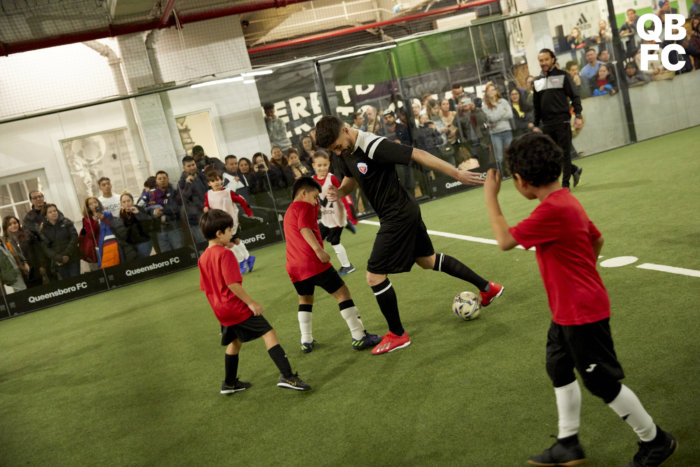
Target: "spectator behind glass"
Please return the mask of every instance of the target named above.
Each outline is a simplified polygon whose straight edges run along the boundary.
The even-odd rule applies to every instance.
[[[625,67],[625,78],[627,83],[629,87],[643,85],[649,82],[650,78],[639,70],[635,62],[633,61],[627,63]]]
[[[440,107],[438,102],[433,99],[429,99],[426,104],[426,108],[427,114],[429,118],[434,124],[436,130],[440,133],[442,140],[442,144],[447,143],[447,138],[446,134],[449,130],[442,119],[440,117]]]
[[[315,152],[318,148],[314,140],[310,134],[305,134],[301,140],[301,145],[299,153],[300,160],[310,167],[313,162],[313,157]]]
[[[451,93],[452,97],[449,100],[449,110],[454,112],[458,111],[459,103],[464,95],[463,87],[459,84],[456,83],[452,85]]]
[[[519,89],[512,89],[510,92],[510,96],[513,119],[513,139],[529,132],[534,128],[534,113],[533,109],[527,109],[526,107],[522,107],[520,103],[521,99],[521,95]]]
[[[266,103],[263,105],[264,115],[264,120],[269,138],[271,146],[277,146],[284,150],[292,146],[292,144],[287,134],[286,126],[284,121],[277,117],[276,118],[274,104],[270,103]]]
[[[639,41],[636,28],[638,19],[636,12],[633,8],[629,8],[626,12],[626,20],[619,30],[621,38],[626,38],[626,57],[633,57],[637,52]]]
[[[119,197],[112,192],[111,180],[107,177],[101,177],[98,181],[98,186],[102,194],[98,198],[104,209],[110,212],[114,216],[118,216],[120,208]]]
[[[210,157],[206,155],[204,150],[201,145],[195,145],[192,149],[192,156],[196,163],[198,171],[203,172],[210,166],[215,170],[224,171],[224,164],[219,158],[215,157]]]
[[[254,193],[254,180],[251,169],[251,162],[248,158],[242,157],[238,161],[238,167],[237,174],[239,181],[245,185],[245,188],[241,189],[239,194],[244,197],[249,204],[253,202],[251,194]]]
[[[151,232],[154,220],[148,215],[144,209],[134,204],[133,196],[129,192],[124,192],[120,197],[121,207],[118,221],[114,221],[114,229],[127,262],[140,258],[150,257],[152,248]]]
[[[586,46],[582,35],[578,27],[573,27],[571,33],[567,37],[567,43],[571,52],[571,56],[573,61],[578,61],[577,54],[577,50]]]
[[[46,215],[45,220],[40,229],[41,243],[44,253],[50,260],[49,270],[46,274],[51,278],[64,279],[77,276],[79,273],[78,234],[71,220],[61,216],[55,204],[46,204]]]
[[[0,292],[4,292],[11,293],[21,291],[27,289],[24,279],[25,265],[28,270],[28,266],[23,256],[13,255],[6,247],[4,243],[0,243]]]
[[[366,105],[364,110],[365,122],[366,131],[370,132],[374,132],[378,122],[378,112],[376,107],[370,105]]]
[[[179,192],[175,191],[169,182],[169,177],[167,172],[161,170],[156,173],[156,188],[149,193],[149,199],[147,208],[147,212],[156,219],[154,229],[156,232],[157,243],[161,252],[166,252],[184,247],[184,237],[182,229],[179,227],[181,204],[181,200]]]
[[[443,143],[442,135],[437,130],[435,126],[435,122],[430,119],[427,114],[421,114],[419,118],[420,127],[418,128],[419,136],[417,144],[418,148],[422,149],[431,154],[439,157],[440,153],[439,148]]]
[[[233,191],[236,192],[245,186],[241,180],[237,173],[238,169],[238,158],[234,155],[227,155],[225,158],[225,169],[222,173],[223,178],[224,182],[224,187]]]
[[[675,75],[674,71],[666,70],[661,63],[661,50],[652,50],[649,52],[648,71],[642,71],[645,73],[654,81],[667,80],[673,79]],[[641,47],[640,49],[635,57],[635,61],[637,65],[637,68],[641,70]],[[654,40],[644,40],[642,44],[658,45]]]
[[[511,143],[513,136],[511,126],[511,121],[513,114],[512,108],[508,102],[500,97],[494,83],[490,82],[486,84],[485,90],[483,110],[488,119],[493,151],[497,167],[501,175],[504,175],[503,156],[503,150]]]
[[[82,210],[83,218],[83,228],[85,231],[85,235],[81,237],[81,252],[85,255],[89,248],[96,252],[92,262],[97,267],[91,267],[92,270],[114,266],[120,264],[120,254],[117,239],[112,228],[114,217],[109,210],[105,210],[98,198],[94,197],[87,197]]]
[[[609,66],[605,64],[601,64],[598,69],[596,76],[591,83],[592,96],[613,95],[617,92],[617,85],[615,77],[610,71]]]
[[[591,92],[590,90],[590,86],[585,83],[585,80],[583,80],[579,73],[579,65],[574,61],[568,61],[566,64],[566,69],[567,73],[571,76],[574,86],[576,92],[578,96],[582,99],[590,96]]]
[[[579,74],[585,79],[585,85],[590,86],[594,79],[598,70],[600,63],[597,59],[597,55],[596,51],[592,48],[587,48],[585,53],[586,65],[581,69]]]
[[[260,193],[272,190],[273,191],[286,187],[286,181],[280,167],[270,165],[268,158],[265,154],[259,152],[254,155],[252,160],[253,170],[253,176],[255,180],[256,189],[253,191],[256,193]]]
[[[208,189],[204,172],[198,171],[196,163],[193,157],[186,156],[182,159],[183,169],[178,185],[180,196],[185,209],[190,233],[195,244],[199,245],[207,242],[198,226],[200,216],[203,211],[205,197]],[[208,170],[213,170],[213,164],[206,165]]]
[[[604,64],[609,64],[611,58],[610,54],[607,49],[601,49],[599,53],[598,54],[598,61]]]
[[[288,185],[292,185],[295,180],[303,176],[311,176],[313,171],[300,160],[297,150],[293,148],[289,148],[287,151],[287,159],[288,163],[286,167],[284,167],[284,172],[288,182]]]
[[[149,176],[144,182],[143,189],[136,203],[138,206],[145,207],[147,206],[149,197],[149,192],[154,189],[155,189],[156,185],[156,180],[155,176]]]
[[[22,229],[19,219],[11,215],[3,218],[2,223],[2,245],[11,256],[19,274],[22,282],[17,285],[26,288],[41,284],[41,276],[37,267],[33,278],[32,269],[33,271],[32,263],[36,263],[37,259],[36,248],[40,248],[38,241],[32,242],[33,233]],[[21,290],[13,285],[11,286],[16,290]]]
[[[456,113],[456,111],[450,110],[449,100],[445,98],[440,100],[439,106],[440,110],[439,114],[440,118],[444,124],[447,129],[445,136],[446,142],[454,145],[457,141],[457,130],[455,125],[453,124]]]
[[[30,201],[33,208],[24,216],[23,223],[24,227],[38,235],[40,229],[45,219],[45,197],[43,193],[35,190],[30,192]]]
[[[364,131],[365,127],[364,126],[364,116],[362,112],[358,111],[357,112],[353,112],[350,116],[352,123],[352,127],[355,129]]]

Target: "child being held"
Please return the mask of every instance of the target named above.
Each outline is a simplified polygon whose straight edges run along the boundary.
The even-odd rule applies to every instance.
[[[231,248],[238,260],[240,272],[242,274],[253,271],[256,256],[250,255],[245,245],[239,238],[238,207],[236,203],[240,204],[244,211],[249,217],[254,215],[244,198],[240,196],[233,191],[223,187],[224,182],[222,172],[215,170],[209,170],[206,174],[207,180],[210,190],[206,193],[203,211],[206,213],[209,209],[220,209],[228,213],[233,218],[233,236]]]

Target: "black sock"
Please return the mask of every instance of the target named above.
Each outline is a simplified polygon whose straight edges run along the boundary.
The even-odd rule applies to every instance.
[[[344,310],[355,306],[354,301],[351,299],[349,299],[340,303],[339,304],[339,308],[341,312]]]
[[[312,304],[299,304],[298,307],[298,311],[303,312],[312,312],[313,306]]]
[[[468,267],[456,259],[445,254],[439,253],[436,256],[435,264],[433,268],[436,271],[444,272],[452,276],[474,284],[481,291],[485,291],[488,287],[488,281],[481,277]]]
[[[404,335],[404,329],[400,319],[396,294],[388,278],[381,283],[371,287],[374,293],[380,309],[386,320],[390,331],[399,336]]]
[[[282,347],[278,344],[268,350],[270,356],[278,368],[280,372],[284,377],[288,377],[292,376],[292,371],[291,366],[284,351]]]
[[[225,354],[225,383],[230,386],[234,385],[237,378],[237,371],[239,360],[238,354],[234,355]]]

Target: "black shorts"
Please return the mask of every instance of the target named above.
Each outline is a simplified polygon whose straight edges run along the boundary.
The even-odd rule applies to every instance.
[[[609,318],[588,324],[569,326],[563,326],[552,322],[547,336],[546,357],[547,371],[556,388],[571,383],[575,378],[573,370],[577,370],[587,387],[592,383],[597,386],[614,383],[624,378],[624,373],[615,352],[609,325]]]
[[[434,254],[434,249],[426,227],[419,215],[412,221],[402,223],[394,222],[381,223],[367,266],[367,271],[376,274],[386,274],[406,272],[410,271],[417,258],[430,256]]]
[[[330,228],[320,223],[319,224],[320,232],[322,239],[327,240],[330,244],[334,246],[340,244],[340,239],[343,229],[343,227]]]
[[[267,320],[262,316],[251,316],[251,317],[240,323],[230,326],[221,326],[221,345],[226,346],[238,338],[242,342],[247,342],[262,336],[273,329]]]
[[[293,283],[298,295],[302,295],[306,296],[315,294],[314,293],[315,286],[320,286],[327,292],[331,294],[340,289],[344,284],[344,282],[333,267],[331,267],[326,270],[316,275],[304,280]]]

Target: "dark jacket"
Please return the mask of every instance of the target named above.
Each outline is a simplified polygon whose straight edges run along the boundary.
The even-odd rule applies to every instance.
[[[575,115],[580,116],[582,111],[581,102],[577,93],[575,92],[573,82],[568,73],[559,69],[555,68],[546,75],[542,74],[536,78],[534,85],[535,90],[534,95],[534,124],[538,127],[542,124],[553,124],[570,123],[571,119],[570,109],[570,105],[573,105]]]
[[[208,187],[206,178],[203,172],[197,172],[194,176],[192,182],[187,182],[188,175],[184,170],[178,183],[181,193],[180,192],[181,199],[184,205],[188,220],[189,225],[198,225],[199,219],[203,211],[206,194]]]
[[[47,258],[44,254],[41,245],[39,235],[29,230],[23,230],[19,236],[6,236],[3,240],[6,244],[11,246],[12,250],[16,251],[19,250],[26,260],[30,267],[30,271],[25,277],[25,282],[27,287],[31,287],[42,284],[42,279],[39,268],[48,266]]]
[[[441,135],[435,128],[431,128],[427,126],[423,126],[418,129],[418,138],[417,143],[418,147],[433,155],[438,156],[439,154],[439,147],[444,143]]]
[[[127,214],[120,210],[120,217],[115,217],[112,221],[112,229],[125,255],[127,262],[138,258],[138,253],[135,247],[137,245],[151,240],[151,234],[154,224],[154,219],[146,213],[143,208],[137,207],[140,211],[135,214],[129,213]]]
[[[62,262],[62,256],[68,256],[71,263],[79,260],[78,239],[78,234],[71,220],[61,216],[54,226],[46,219],[41,228],[40,234],[42,242],[41,244],[45,254],[53,263]]]
[[[225,169],[225,164],[219,159],[215,157],[210,157],[205,155],[201,161],[196,162],[198,172],[204,172],[207,166],[212,166],[212,168],[223,173]]]
[[[149,192],[149,199],[147,207],[147,212],[157,219],[157,223],[156,231],[168,231],[173,230],[179,227],[181,200],[179,192],[174,190],[170,184],[166,190],[162,190],[158,187]],[[156,215],[155,212],[158,206],[162,207],[163,211],[161,215]]]

